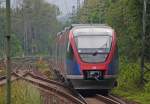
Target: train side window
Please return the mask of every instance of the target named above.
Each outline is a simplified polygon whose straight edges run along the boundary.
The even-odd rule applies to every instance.
[[[72,59],[74,54],[73,51],[72,47],[71,47],[70,43],[68,43],[67,52],[67,58]]]

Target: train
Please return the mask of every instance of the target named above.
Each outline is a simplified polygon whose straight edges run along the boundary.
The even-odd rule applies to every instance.
[[[117,85],[117,81],[116,80],[119,69],[118,67],[119,63],[119,60],[117,42],[115,30],[111,27],[105,24],[73,24],[69,27],[67,27],[62,31],[58,33],[54,41],[54,45],[53,54],[55,61],[55,66],[56,66],[55,70],[60,79],[65,82],[69,83],[74,89],[79,90],[95,90],[97,91],[102,90],[106,93],[108,93],[111,89]]]

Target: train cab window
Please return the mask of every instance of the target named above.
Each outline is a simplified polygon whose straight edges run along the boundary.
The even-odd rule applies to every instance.
[[[76,29],[74,30],[74,34],[76,45],[77,50],[78,48],[78,53],[79,53],[82,60],[83,61],[92,63],[103,62],[105,61],[110,51],[112,42],[112,34],[104,31],[105,30],[102,30],[98,28],[79,28],[81,29]]]
[[[90,36],[78,36],[76,40],[76,44],[79,52],[83,51],[81,50],[83,49],[87,49],[87,52],[89,48],[90,49],[96,50],[101,53],[108,53],[110,51],[111,43],[111,37],[109,36],[102,36],[92,35]]]

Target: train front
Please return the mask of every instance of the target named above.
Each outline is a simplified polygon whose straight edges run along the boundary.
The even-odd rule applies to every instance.
[[[72,51],[72,62],[69,69],[70,70],[70,74],[66,76],[71,80],[71,81],[75,89],[80,89],[99,90],[104,89],[108,90],[113,88],[115,83],[117,71],[118,69],[118,59],[116,43],[116,38],[113,29],[109,27],[105,27],[85,26],[78,26],[80,27],[75,27],[70,31],[69,38],[69,47],[71,48],[70,51]]]

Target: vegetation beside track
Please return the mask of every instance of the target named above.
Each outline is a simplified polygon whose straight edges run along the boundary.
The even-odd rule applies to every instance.
[[[132,90],[124,91],[121,89],[115,89],[114,88],[113,93],[118,96],[123,97],[123,99],[124,99],[128,102],[129,101],[130,102],[135,101],[133,102],[137,102],[137,104],[149,104],[150,100],[149,96],[150,98],[150,93],[140,89],[136,89]]]
[[[12,102],[12,104],[42,104],[43,100],[42,96],[41,95],[39,90],[35,88],[30,84],[24,81],[23,81],[19,80],[21,81],[16,81],[12,83],[12,92],[11,92],[12,94],[11,98]],[[3,86],[1,87],[0,88],[0,104],[4,104],[5,102],[5,87]]]
[[[54,73],[52,69],[51,70],[49,64],[47,62],[40,60],[42,61],[38,61],[36,64],[38,71],[45,75],[46,75],[47,78],[51,79],[55,78],[53,77]]]
[[[52,79],[54,74],[53,70],[51,70],[49,64],[46,60],[40,59],[36,60],[35,62],[33,61],[34,62],[30,65],[33,66],[33,69],[29,69],[33,71],[34,70],[36,70],[40,73],[45,75],[50,79]],[[4,76],[6,73],[6,71],[5,66],[1,66],[0,69],[0,76]],[[23,64],[27,64],[27,65],[22,65],[22,67],[25,67],[29,65],[28,64],[30,63],[26,62],[28,63],[21,63]],[[12,71],[16,71],[14,69],[16,68],[12,69]],[[27,70],[28,70],[28,68],[28,67],[24,69]],[[24,60],[23,57],[22,60]],[[16,65],[15,67],[17,67]]]
[[[147,81],[144,86],[140,85],[140,71],[139,67],[140,69],[139,63],[129,63],[124,61],[124,59],[122,59],[120,64],[120,73],[118,77],[118,87],[117,87],[111,92],[114,94],[118,96],[120,96],[126,99],[126,100],[138,102],[141,104],[149,104],[150,101],[149,96],[150,98],[150,81],[148,80]],[[145,74],[145,79],[146,79],[150,79],[150,72]]]

